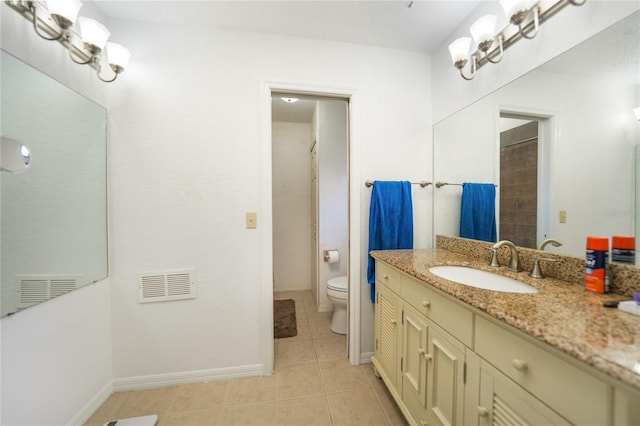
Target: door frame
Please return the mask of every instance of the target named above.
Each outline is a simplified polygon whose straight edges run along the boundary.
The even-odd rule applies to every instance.
[[[538,121],[538,187],[537,202],[538,206],[537,219],[537,243],[553,235],[554,227],[554,213],[555,209],[552,183],[554,178],[553,173],[553,152],[560,133],[559,118],[559,112],[555,110],[516,105],[510,105],[498,104],[494,113],[496,141],[495,173],[494,178],[496,182],[500,182],[500,142],[499,121],[502,113]],[[496,209],[499,211],[499,204]]]
[[[265,80],[261,82],[261,155],[261,181],[259,185],[260,198],[259,204],[263,225],[259,227],[260,262],[259,269],[261,293],[260,297],[262,310],[262,368],[265,375],[272,374],[274,366],[273,305],[273,270],[272,159],[272,125],[271,96],[272,92],[302,94],[311,96],[344,98],[348,103],[348,147],[349,215],[348,221],[349,235],[349,265],[348,269],[349,291],[348,309],[349,325],[348,345],[349,351],[349,360],[352,365],[360,365],[361,308],[361,274],[360,270],[361,248],[360,216],[361,210],[361,191],[357,184],[360,180],[360,143],[357,130],[357,94],[355,89],[313,85],[309,84]]]

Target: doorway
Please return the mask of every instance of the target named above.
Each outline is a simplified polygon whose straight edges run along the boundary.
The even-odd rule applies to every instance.
[[[498,232],[499,239],[506,239],[521,247],[536,248],[538,243],[550,235],[551,222],[550,189],[550,154],[552,137],[553,115],[535,114],[509,111],[499,111],[499,209]]]
[[[349,274],[349,181],[349,99],[313,94],[271,90],[271,177],[273,290],[276,294],[284,292],[311,292],[314,306],[305,303],[303,309],[330,314],[334,306],[327,296],[327,280]],[[324,255],[327,249],[339,254],[337,260],[334,255],[331,262],[324,261]],[[350,291],[345,291],[345,308],[347,308]],[[344,352],[347,357],[348,346],[346,342]]]

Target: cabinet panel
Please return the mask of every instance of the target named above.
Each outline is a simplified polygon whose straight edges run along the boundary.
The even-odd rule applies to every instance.
[[[413,419],[416,424],[428,424],[428,414],[426,405],[427,391],[427,360],[425,356],[427,351],[429,328],[426,317],[407,304],[403,304],[404,316],[403,320],[402,365],[402,397]]]
[[[476,352],[525,389],[546,403],[552,408],[570,421],[577,424],[610,424],[612,420],[612,387],[549,352],[505,329],[478,316],[476,320]]]
[[[400,295],[401,276],[400,272],[385,264],[380,262],[376,262],[375,267],[375,277],[377,282],[382,284],[386,286],[390,289]]]
[[[570,424],[560,416],[497,370],[485,362],[481,362],[481,395],[478,413],[479,425],[483,426],[504,425],[524,426],[529,425],[566,425]]]
[[[398,342],[399,338],[398,325],[400,312],[398,299],[396,295],[383,285],[378,285],[376,288],[376,309],[375,313],[376,331],[376,339],[375,358],[386,376],[391,382],[393,386],[397,386],[397,376],[399,360],[397,354]]]
[[[429,362],[433,365],[429,368],[428,385],[428,409],[437,424],[444,425],[463,424],[465,350],[464,346],[438,327],[431,326],[429,336]]]
[[[427,351],[428,328],[426,318],[406,304],[404,308],[403,331],[402,371],[403,391],[409,390],[414,393],[425,409],[426,407]]]
[[[614,420],[613,425],[640,425],[640,391],[635,391],[618,387],[614,388]]]
[[[447,331],[467,346],[472,347],[473,325],[473,316],[472,312],[437,291],[414,279],[407,277],[403,277],[401,297],[405,300],[419,311],[442,327],[446,327]]]

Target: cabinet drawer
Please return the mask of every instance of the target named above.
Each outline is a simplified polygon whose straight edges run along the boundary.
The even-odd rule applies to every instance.
[[[408,277],[403,277],[402,288],[402,298],[408,303],[446,330],[456,338],[467,346],[472,347],[473,321],[473,314],[461,305],[449,299],[444,295],[416,280]]]
[[[376,281],[381,283],[385,285],[397,294],[401,293],[400,292],[400,288],[401,276],[400,272],[394,269],[388,265],[379,261],[376,261],[375,268],[375,273]]]
[[[483,318],[477,317],[475,327],[476,352],[486,360],[525,389],[544,402],[572,423],[577,424],[612,424],[612,388],[588,373],[561,359],[552,353]]]

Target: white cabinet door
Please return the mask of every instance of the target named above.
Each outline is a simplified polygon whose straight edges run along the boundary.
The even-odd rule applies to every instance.
[[[464,373],[465,367],[465,346],[436,325],[432,325],[430,329],[428,352],[428,361],[430,365],[427,386],[427,408],[434,422],[440,425],[455,425],[463,423],[465,383]]]
[[[399,326],[401,310],[400,310],[398,297],[384,285],[377,283],[376,290],[375,328],[376,332],[375,353],[374,357],[382,372],[395,388],[397,385],[397,376],[399,368],[398,348],[399,346]]]
[[[427,398],[427,346],[429,333],[429,329],[426,317],[414,309],[410,306],[405,304],[403,308],[402,331],[402,395],[404,400],[412,399],[412,406],[415,418],[426,418]]]
[[[481,377],[480,404],[478,408],[480,426],[503,425],[566,425],[571,424],[563,418],[496,369],[482,360],[481,365]]]

